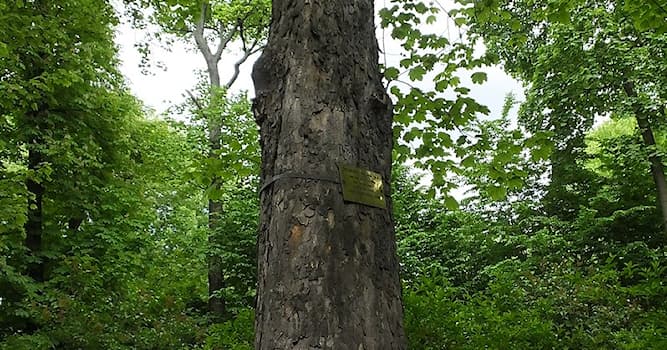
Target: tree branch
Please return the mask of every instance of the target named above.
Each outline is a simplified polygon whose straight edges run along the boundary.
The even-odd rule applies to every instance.
[[[247,52],[246,45],[246,40],[244,34],[243,25],[244,21],[240,18],[237,18],[237,26],[239,29],[239,33],[241,40],[244,53],[246,50]]]
[[[205,109],[203,107],[200,103],[199,101],[190,90],[186,90],[186,92],[190,98],[197,108],[198,113],[202,118],[206,119]]]
[[[237,29],[237,26],[234,26],[225,36],[221,34],[225,32],[224,27],[221,22],[219,25],[220,40],[218,46],[214,55],[216,62],[220,61],[223,52],[236,33]]]
[[[206,2],[202,2],[200,16],[197,22],[196,27],[194,33],[194,38],[198,48],[202,53],[207,61],[212,55],[211,51],[204,35],[205,23],[209,4],[205,1]]]
[[[259,45],[259,40],[255,40],[249,48],[244,49],[244,53],[242,57],[234,63],[234,72],[232,76],[229,80],[225,85],[226,88],[229,89],[237,79],[240,73],[240,66],[245,62],[246,62],[249,57],[255,53],[259,52],[265,45]]]
[[[222,34],[222,32],[220,32],[220,28],[218,27],[206,25],[205,24],[204,29],[209,30],[217,34],[218,36]]]

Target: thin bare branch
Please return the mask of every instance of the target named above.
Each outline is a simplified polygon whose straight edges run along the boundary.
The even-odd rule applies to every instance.
[[[259,52],[265,45],[259,45],[261,40],[255,40],[249,48],[244,49],[244,53],[242,57],[234,63],[234,72],[232,76],[229,80],[225,85],[226,88],[229,89],[237,79],[240,73],[240,66],[247,61],[248,58],[255,53]]]
[[[205,113],[205,109],[203,107],[200,102],[194,95],[190,90],[186,90],[186,92],[189,96],[190,98],[197,108],[198,113],[200,114],[202,118],[205,118],[206,117]]]
[[[205,25],[204,28],[205,30],[209,30],[218,35],[219,37],[222,33],[221,31],[220,33],[220,28],[218,27],[207,25]]]
[[[240,73],[240,67],[247,59],[250,55],[247,51],[241,59],[240,59],[234,63],[234,72],[232,76],[229,80],[225,85],[226,88],[229,89],[237,79]]]
[[[259,46],[253,50],[251,46],[250,55],[251,55],[261,51],[265,48],[266,45],[263,45]]]
[[[238,32],[241,40],[242,46],[242,48],[244,52],[248,52],[247,45],[247,41],[244,34],[244,24],[246,20],[251,16],[254,11],[254,10],[247,12],[243,18],[237,18],[236,24],[233,30],[232,35],[237,33]]]
[[[242,18],[237,18],[237,26],[239,29],[239,33],[241,40],[244,53],[246,50],[247,52],[246,44],[246,40],[244,34],[243,26],[244,20],[240,19]]]

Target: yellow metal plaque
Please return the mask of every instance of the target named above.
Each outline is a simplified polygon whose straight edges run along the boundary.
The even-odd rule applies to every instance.
[[[338,164],[344,200],[364,204],[370,206],[386,209],[386,203],[383,188],[383,182],[381,174],[376,173],[371,171],[342,164]]]

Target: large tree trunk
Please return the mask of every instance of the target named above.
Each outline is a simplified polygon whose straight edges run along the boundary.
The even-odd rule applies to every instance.
[[[406,345],[402,324],[401,296],[391,209],[390,188],[392,137],[392,106],[381,83],[373,19],[373,0],[274,0],[272,21],[268,45],[254,67],[253,74],[256,89],[255,116],[261,128],[262,168],[261,214],[258,241],[258,294],[256,310],[256,349],[404,349]],[[381,173],[384,180],[384,194],[387,199],[386,209],[343,201],[340,184],[336,183],[339,162]]]
[[[663,229],[667,231],[667,183],[665,177],[664,166],[660,157],[653,149],[648,158],[650,164],[652,176],[656,187],[659,205],[661,209]],[[632,104],[636,118],[645,146],[654,149],[656,145],[655,139],[649,122],[648,117],[640,104],[637,100],[637,96],[633,82],[629,81],[622,85],[627,96],[633,99]]]

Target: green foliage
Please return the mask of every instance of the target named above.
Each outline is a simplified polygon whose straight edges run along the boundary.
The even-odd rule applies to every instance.
[[[202,109],[198,106],[188,104],[178,107],[181,112],[188,111],[193,114],[193,130],[197,130],[198,139],[201,156],[198,164],[193,164],[191,174],[201,186],[205,187],[209,198],[217,200],[223,197],[225,184],[238,182],[247,184],[257,180],[256,176],[259,168],[259,134],[251,110],[251,103],[246,93],[228,96],[224,89],[215,92],[210,105]],[[206,145],[211,142],[206,139],[206,129],[212,123],[211,119],[216,119],[216,123],[221,121],[220,130],[220,142],[216,145],[216,149],[212,155]],[[201,91],[202,95],[208,92]],[[202,86],[201,90],[207,89]]]
[[[185,37],[194,31],[197,23],[200,19],[202,3],[206,3],[212,8],[205,20],[207,25],[214,27],[219,27],[223,30],[228,30],[237,25],[239,21],[243,21],[243,34],[246,39],[261,39],[265,37],[268,27],[268,19],[270,15],[270,1],[264,0],[238,0],[224,1],[218,0],[202,2],[197,2],[177,0],[161,1],[141,0],[143,1],[125,1],[126,11],[130,12],[137,24],[145,24],[141,22],[146,19],[144,13],[152,13],[152,18],[148,19],[161,27],[162,31],[156,35],[170,34],[180,37]],[[233,38],[240,39],[241,31],[237,30]],[[151,8],[153,11],[144,11],[143,8]]]
[[[630,1],[623,1],[623,9],[633,21],[635,28],[640,31],[655,30],[658,32],[663,33],[667,32],[667,3],[663,0],[654,0],[641,3]]]
[[[598,184],[589,180],[588,168],[582,166],[585,133],[591,129],[597,116],[610,116],[614,118],[633,117],[647,121],[652,128],[659,128],[664,122],[664,114],[667,68],[664,57],[667,41],[663,21],[653,22],[657,18],[665,18],[667,12],[661,11],[659,1],[639,5],[635,2],[619,2],[600,0],[565,0],[540,3],[520,0],[473,3],[454,14],[471,22],[471,35],[483,39],[490,54],[499,58],[508,72],[525,82],[528,87],[525,101],[520,107],[519,124],[531,133],[548,132],[553,148],[547,158],[551,166],[544,206],[548,212],[568,220],[575,218],[580,202],[595,196]],[[648,147],[633,142],[638,149]],[[644,177],[649,179],[648,167]]]
[[[219,244],[209,248],[210,253],[221,255],[223,261],[225,282],[224,296],[227,308],[234,314],[242,311],[254,304],[256,274],[256,233],[259,217],[259,199],[256,192],[257,184],[256,180],[250,183],[241,185],[231,182],[225,186],[225,194],[222,199],[224,214],[218,227],[215,232]]]
[[[171,349],[204,347],[209,336],[233,339],[247,338],[252,318],[246,310],[254,298],[254,237],[257,218],[256,175],[258,158],[257,131],[253,123],[247,96],[217,99],[210,111],[225,115],[222,134],[232,141],[219,149],[219,162],[208,168],[201,166],[207,161],[203,129],[196,125],[144,118],[140,104],[125,91],[123,80],[116,67],[113,27],[117,22],[112,7],[105,1],[72,0],[61,2],[36,2],[27,7],[19,3],[2,3],[0,30],[10,39],[3,43],[0,58],[0,107],[0,206],[0,349],[84,348],[89,349]],[[240,325],[208,328],[206,312],[206,257],[209,252],[204,205],[213,178],[221,181],[219,197],[229,211],[219,235],[226,238],[215,248],[232,267],[228,271],[228,288],[223,292],[230,301],[232,316],[239,314]],[[31,253],[25,245],[25,226],[35,197],[26,186],[28,179],[39,183],[44,189],[41,214],[42,240],[40,249]],[[35,280],[26,274],[28,264],[44,265],[44,281]],[[40,154],[41,162],[35,166],[29,159],[29,154]]]
[[[528,176],[524,184],[519,183],[503,201],[490,201],[481,190],[477,196],[464,201],[466,211],[449,211],[444,201],[431,199],[419,188],[417,179],[399,174],[394,176],[394,198],[399,252],[404,287],[405,325],[411,347],[422,349],[509,349],[560,348],[592,349],[607,348],[632,349],[658,349],[665,346],[664,337],[667,327],[664,281],[667,275],[666,239],[661,229],[650,179],[646,175],[648,171],[647,149],[642,147],[633,119],[618,119],[606,123],[587,136],[587,153],[565,154],[587,171],[575,174],[589,187],[568,187],[575,210],[567,220],[546,214],[540,193],[541,184]],[[476,149],[475,161],[464,159],[463,165],[468,167],[462,175],[466,183],[473,183],[479,190],[494,180],[488,175],[508,173],[514,166],[525,175],[536,174],[543,168],[527,155],[523,145],[536,142],[511,129],[506,119],[477,123],[478,128],[487,128],[476,141],[503,145]],[[492,166],[495,160],[514,148],[515,155],[526,160],[513,159],[497,170]],[[664,144],[664,133],[657,133],[659,155]]]
[[[0,311],[5,341],[0,344],[7,349],[25,349],[61,347],[113,349],[196,348],[211,342],[211,349],[234,344],[235,340],[252,338],[252,321],[246,308],[253,303],[255,274],[255,235],[257,216],[256,180],[247,177],[244,182],[232,177],[224,184],[222,198],[226,214],[218,233],[219,245],[212,248],[230,268],[226,270],[227,287],[224,292],[234,319],[222,325],[206,325],[206,256],[209,252],[205,214],[201,209],[205,201],[205,188],[192,176],[192,170],[203,158],[200,148],[201,129],[180,123],[135,118],[128,121],[132,128],[122,129],[118,136],[125,141],[116,145],[123,156],[103,167],[112,167],[114,174],[90,190],[77,181],[87,175],[84,168],[69,164],[67,168],[82,175],[53,178],[50,183],[57,188],[47,194],[49,205],[44,208],[45,230],[49,235],[44,254],[49,258],[49,277],[45,284],[36,283],[22,273],[26,257],[21,242],[22,225],[7,218],[1,240]],[[2,190],[14,195],[7,198],[8,213],[15,212],[25,216],[26,193],[22,184],[26,168],[15,164],[13,172],[3,172]],[[62,222],[73,209],[83,210],[89,219],[72,232]],[[21,333],[27,319],[38,323],[38,331],[32,335]],[[64,200],[59,189],[76,188],[76,201]],[[235,133],[239,130],[231,123],[230,132]]]
[[[210,327],[210,335],[207,337],[204,349],[219,349],[242,350],[249,350],[254,349],[254,333],[253,329],[254,323],[254,311],[251,309],[244,309],[238,312],[237,316],[233,319],[220,324],[217,324]]]
[[[441,211],[442,206],[426,199],[425,194],[415,190],[416,180],[399,176],[395,196],[399,255],[403,270],[405,321],[410,347],[422,349],[498,349],[571,348],[582,349],[621,348],[626,349],[641,348],[658,349],[664,346],[664,335],[667,330],[665,295],[667,288],[663,282],[667,275],[667,252],[664,248],[665,237],[648,243],[636,240],[643,237],[632,236],[619,240],[628,228],[618,226],[615,216],[624,214],[618,210],[610,217],[597,216],[593,211],[584,211],[572,222],[542,216],[527,203],[514,203],[508,212],[494,212],[491,217],[481,212]],[[419,213],[419,218],[407,216],[403,198],[421,197],[420,207],[410,207],[408,212]],[[659,227],[643,227],[644,232],[660,233]]]
[[[607,121],[588,135],[586,139],[588,156],[582,160],[583,166],[595,174],[596,191],[589,197],[587,206],[602,216],[610,216],[619,227],[623,227],[625,232],[619,232],[618,240],[630,240],[634,239],[648,242],[652,242],[659,238],[651,234],[653,229],[659,220],[655,206],[655,192],[652,180],[647,175],[650,166],[647,161],[649,150],[641,144],[635,120],[630,118]],[[662,153],[665,146],[664,137],[658,137],[658,151]]]
[[[391,37],[401,42],[401,52],[389,53],[403,57],[397,65],[385,67],[385,77],[389,82],[391,94],[395,97],[394,116],[394,136],[398,143],[394,153],[399,163],[412,159],[416,168],[427,170],[433,177],[432,186],[445,194],[454,187],[454,182],[446,175],[451,172],[459,172],[458,164],[453,157],[463,158],[468,155],[468,146],[464,143],[454,142],[453,137],[459,129],[465,129],[482,114],[488,114],[489,110],[469,96],[470,89],[464,86],[461,76],[468,71],[478,69],[494,61],[490,56],[477,57],[472,43],[461,40],[453,40],[438,29],[433,28],[436,22],[449,20],[441,7],[437,3],[405,0],[392,0],[380,12],[381,26],[390,30]],[[473,72],[471,78],[473,84],[482,84],[486,79],[486,72]],[[410,82],[421,82],[420,88],[400,79],[406,72]],[[460,31],[464,24],[456,22],[455,27]]]

